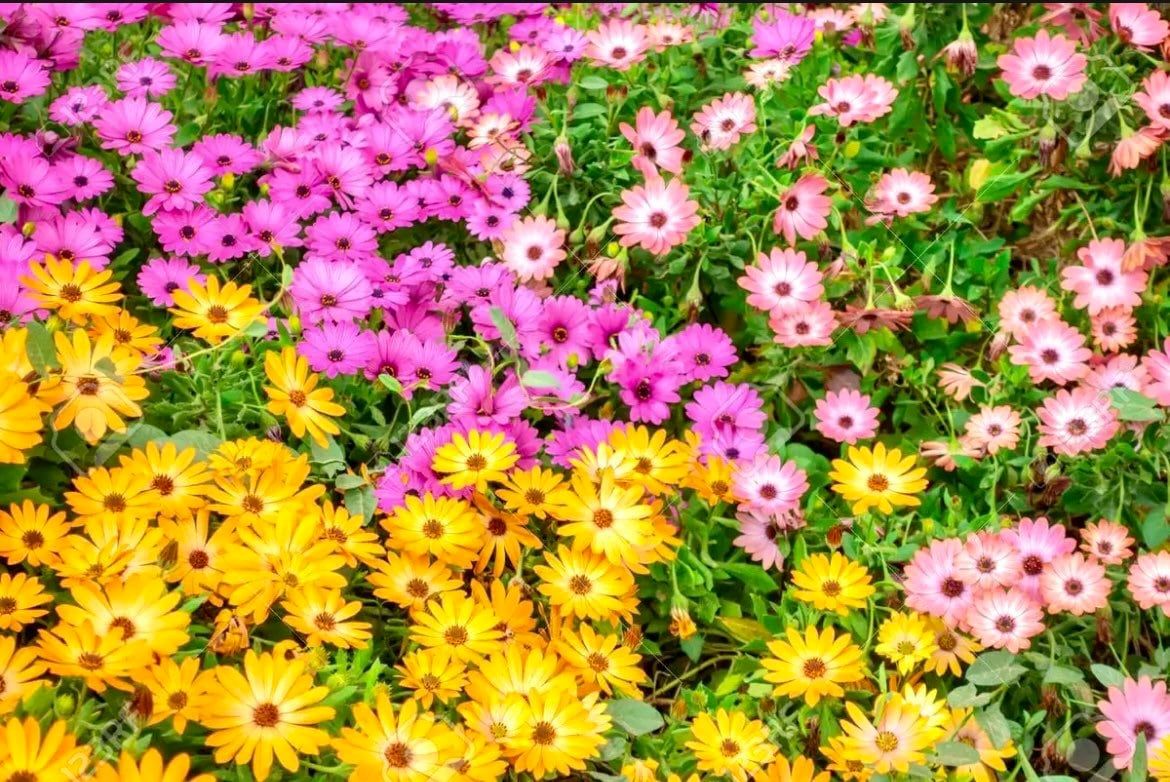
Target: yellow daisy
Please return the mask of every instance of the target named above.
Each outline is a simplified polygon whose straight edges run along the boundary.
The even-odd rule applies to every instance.
[[[792,698],[803,698],[809,706],[815,706],[823,697],[840,698],[844,695],[843,684],[848,684],[864,678],[864,664],[861,650],[847,633],[837,636],[833,628],[827,627],[821,632],[810,626],[802,633],[793,627],[788,627],[784,638],[772,641],[767,645],[771,655],[760,662],[766,670],[764,680],[775,684],[774,695]]]
[[[895,664],[899,672],[904,676],[929,659],[936,649],[934,633],[923,616],[913,612],[900,612],[892,615],[881,624],[878,633],[878,645],[873,650]]]
[[[819,553],[807,556],[792,574],[792,581],[795,588],[791,593],[798,600],[811,604],[818,610],[831,611],[843,616],[853,608],[864,608],[869,597],[874,593],[875,589],[871,584],[871,578],[866,569],[835,551],[831,556]]]
[[[259,319],[264,311],[264,305],[251,297],[251,285],[238,286],[231,282],[221,284],[215,276],[208,275],[205,285],[192,278],[187,290],[178,289],[173,292],[174,307],[169,310],[174,316],[173,325],[177,328],[191,330],[195,336],[214,345],[239,334]]]
[[[266,408],[275,415],[285,417],[293,434],[300,439],[307,432],[316,443],[324,448],[328,442],[328,435],[340,434],[340,428],[332,419],[345,415],[345,408],[333,402],[334,392],[329,388],[318,388],[319,376],[310,371],[306,358],[297,355],[294,348],[286,347],[281,352],[271,351],[265,355],[265,373],[272,385],[264,388],[270,400]]]
[[[90,317],[101,317],[115,314],[119,308],[114,303],[122,298],[119,283],[110,281],[113,273],[109,269],[97,271],[84,260],[76,264],[47,255],[43,264],[34,262],[29,264],[30,276],[21,279],[39,306],[53,311],[64,320],[77,324],[84,324]]]
[[[684,745],[694,753],[699,770],[711,773],[716,776],[729,776],[737,782],[746,782],[748,777],[760,771],[774,756],[775,748],[768,739],[768,730],[760,720],[750,720],[743,712],[720,709],[713,716],[705,711],[696,716],[691,725],[692,739]]]
[[[49,406],[31,394],[27,383],[18,376],[8,372],[0,372],[0,463],[23,464],[26,460],[26,452],[42,442],[43,415],[51,410]]]
[[[507,472],[519,459],[514,443],[502,433],[493,433],[470,430],[466,436],[458,433],[454,434],[451,441],[436,450],[432,465],[433,471],[444,476],[441,481],[457,490],[472,486],[479,492],[485,492],[489,482],[503,481]]]
[[[461,695],[466,685],[466,665],[447,648],[443,647],[419,649],[406,655],[397,669],[402,673],[401,685],[411,690],[424,708],[430,708],[436,699],[443,704]]]
[[[926,468],[915,468],[916,458],[913,454],[905,456],[897,449],[888,450],[880,441],[872,451],[867,447],[848,447],[848,460],[836,459],[832,462],[833,469],[828,476],[835,482],[831,488],[852,504],[852,512],[858,515],[874,507],[883,514],[890,514],[895,507],[917,507],[921,501],[915,496],[927,488]]]

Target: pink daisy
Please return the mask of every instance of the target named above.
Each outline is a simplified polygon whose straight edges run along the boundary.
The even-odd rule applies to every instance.
[[[1170,131],[1170,74],[1160,70],[1154,70],[1142,81],[1141,89],[1132,96],[1134,101],[1145,111],[1147,117],[1154,126]]]
[[[1152,682],[1148,677],[1143,676],[1136,681],[1127,678],[1121,687],[1108,687],[1106,699],[1098,702],[1098,706],[1104,719],[1096,724],[1097,732],[1107,740],[1106,749],[1112,756],[1113,765],[1120,769],[1126,769],[1131,766],[1139,735],[1144,737],[1147,752],[1170,733],[1170,698],[1165,681]]]
[[[817,420],[816,429],[824,436],[836,442],[843,442],[851,445],[861,440],[871,438],[877,430],[878,409],[872,406],[870,397],[852,389],[843,389],[839,391],[829,391],[824,398],[817,401],[814,413]]]
[[[843,128],[859,122],[871,122],[888,113],[898,92],[888,80],[872,74],[854,74],[840,78],[831,78],[817,90],[824,102],[811,106],[808,113],[813,116],[823,115],[835,117]]]
[[[1074,455],[1103,448],[1120,428],[1120,421],[1107,393],[1099,390],[1082,386],[1069,391],[1061,389],[1056,395],[1047,399],[1037,413],[1040,423],[1039,431],[1041,435],[1039,445],[1052,448],[1055,453],[1063,455]]]
[[[877,219],[894,216],[905,217],[911,214],[929,211],[932,205],[939,200],[934,193],[935,188],[929,175],[918,172],[910,172],[903,168],[896,168],[882,176],[874,188],[868,207],[874,213]]]
[[[736,515],[740,525],[740,534],[733,540],[733,544],[743,549],[751,558],[765,568],[782,568],[784,560],[779,544],[787,530],[793,526],[787,520],[788,516],[772,516],[764,514],[757,514],[750,511],[741,511]]]
[[[1015,586],[1030,596],[1039,599],[1039,578],[1046,565],[1058,557],[1072,552],[1076,546],[1076,541],[1067,536],[1063,525],[1050,525],[1046,518],[1040,517],[1034,520],[1025,517],[1020,520],[1016,527],[1002,531],[1004,539],[1015,547],[1021,563],[1021,574]]]
[[[758,254],[756,264],[745,268],[745,274],[738,279],[739,286],[748,292],[747,304],[776,316],[804,309],[823,296],[822,275],[816,264],[809,262],[803,251],[788,249],[773,248],[768,255]]]
[[[504,236],[502,260],[520,281],[543,280],[551,277],[555,269],[566,256],[564,248],[565,231],[557,228],[554,220],[541,216],[525,218],[515,223]]]
[[[1008,331],[1015,339],[1020,340],[1037,324],[1044,321],[1058,319],[1056,304],[1046,292],[1033,286],[1026,285],[1014,290],[1006,292],[999,302],[998,311],[1000,318],[1000,327]]]
[[[984,531],[970,535],[964,543],[962,550],[955,554],[955,576],[971,587],[972,591],[979,591],[998,587],[1009,588],[1017,582],[1022,574],[1022,558],[1014,545],[1001,533],[993,533]]]
[[[697,202],[689,199],[689,188],[677,178],[666,182],[659,177],[648,178],[646,185],[637,185],[620,193],[623,205],[614,208],[613,215],[618,222],[613,230],[620,238],[620,244],[625,247],[639,246],[651,253],[661,255],[685,241],[689,233],[700,221]]]
[[[98,136],[102,141],[101,148],[115,151],[122,155],[140,154],[150,150],[160,150],[169,146],[177,129],[171,122],[173,115],[158,104],[139,97],[128,97],[111,103],[92,121]]]
[[[1142,392],[1164,406],[1170,406],[1170,339],[1167,339],[1161,351],[1153,349],[1143,357],[1141,364],[1145,369],[1149,379]]]
[[[644,59],[649,45],[649,40],[645,26],[621,18],[612,18],[587,34],[588,44],[584,54],[596,64],[610,67],[623,71],[628,69],[631,65]]]
[[[682,173],[684,151],[680,145],[685,135],[670,112],[665,110],[657,114],[648,106],[643,106],[637,113],[633,127],[627,123],[620,123],[619,130],[635,149],[635,156],[631,162],[645,177],[650,178],[660,169],[676,174]]]
[[[1120,565],[1133,554],[1131,547],[1135,541],[1129,534],[1128,530],[1125,526],[1113,521],[1103,520],[1096,523],[1089,523],[1080,531],[1081,541],[1080,549],[1105,565]]]
[[[1148,552],[1139,555],[1129,570],[1128,587],[1136,602],[1144,611],[1158,606],[1166,615],[1170,617],[1170,551]]]
[[[741,136],[755,132],[756,107],[752,96],[739,92],[725,94],[702,107],[694,116],[691,129],[700,139],[704,149],[724,150],[729,148],[740,140]]]
[[[1140,365],[1138,357],[1128,354],[1118,354],[1101,361],[1095,361],[1090,373],[1084,378],[1083,385],[1107,392],[1115,388],[1125,388],[1142,393],[1148,381],[1148,376],[1144,367]]]
[[[823,194],[829,187],[828,180],[817,174],[808,174],[803,176],[780,197],[780,205],[774,217],[773,229],[775,233],[783,235],[789,244],[795,244],[797,237],[808,240],[813,238],[828,226],[827,217],[832,207],[831,199]]]
[[[1137,325],[1131,309],[1124,307],[1106,307],[1091,316],[1091,334],[1095,345],[1105,352],[1113,352],[1121,350],[1132,344],[1137,334]]]
[[[982,406],[979,412],[970,418],[965,425],[964,443],[972,450],[993,455],[1003,449],[1010,450],[1015,448],[1018,442],[1020,419],[1019,414],[1006,404],[997,407]]]
[[[20,105],[30,98],[43,94],[50,84],[49,62],[34,58],[25,53],[6,49],[0,52],[0,100]]]
[[[169,211],[183,210],[203,203],[203,195],[213,188],[212,171],[205,167],[199,155],[176,149],[165,149],[161,153],[149,150],[131,172],[131,177],[138,183],[140,192],[151,196],[142,209],[143,214],[152,215],[161,209]]]
[[[1040,577],[1040,592],[1047,610],[1051,613],[1066,612],[1077,616],[1087,613],[1093,613],[1106,606],[1112,585],[1103,566],[1092,559],[1086,559],[1081,553],[1071,553],[1057,558],[1047,565]]]
[[[1034,600],[1023,592],[1015,589],[990,589],[976,595],[965,617],[965,624],[969,630],[983,646],[998,649],[1006,649],[1014,654],[1030,647],[1030,639],[1044,630],[1043,613]]]
[[[903,586],[907,594],[906,603],[914,610],[942,618],[951,627],[958,625],[968,612],[975,592],[958,576],[956,569],[958,555],[963,551],[963,545],[955,537],[932,541],[928,547],[920,548],[905,569]]]
[[[742,466],[733,477],[734,494],[741,501],[741,507],[763,514],[779,514],[789,512],[799,507],[800,501],[809,486],[805,472],[790,461],[783,461],[776,455],[761,454],[751,462]]]
[[[1084,72],[1086,57],[1078,53],[1076,43],[1059,34],[1052,36],[1045,30],[1040,30],[1034,38],[1015,38],[1012,53],[1000,55],[997,61],[1012,95],[1029,100],[1044,95],[1060,101],[1080,91],[1086,80]]]
[[[1108,307],[1134,308],[1141,304],[1140,292],[1146,287],[1147,275],[1143,270],[1123,271],[1122,262],[1125,251],[1125,243],[1120,239],[1092,240],[1088,246],[1078,249],[1078,256],[1083,265],[1063,268],[1061,273],[1063,289],[1075,293],[1074,306],[1087,309],[1091,316]]]
[[[769,323],[774,333],[774,342],[788,347],[823,346],[832,344],[832,335],[838,325],[836,314],[828,303],[818,300],[802,308],[770,318]]]
[[[1085,337],[1074,328],[1059,320],[1045,320],[1037,323],[1019,337],[1020,344],[1008,347],[1011,362],[1018,366],[1026,366],[1034,383],[1050,380],[1061,385],[1083,378],[1089,371],[1087,363],[1092,354],[1085,346]]]
[[[1143,50],[1147,50],[1160,45],[1170,32],[1170,27],[1157,11],[1150,9],[1145,3],[1110,3],[1109,14],[1110,25],[1117,36],[1122,42]]]

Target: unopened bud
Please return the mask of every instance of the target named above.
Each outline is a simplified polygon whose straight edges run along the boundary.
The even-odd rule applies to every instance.
[[[575,170],[575,166],[573,158],[572,149],[566,137],[562,136],[557,138],[554,147],[556,157],[559,171],[562,175],[569,176],[573,174]]]

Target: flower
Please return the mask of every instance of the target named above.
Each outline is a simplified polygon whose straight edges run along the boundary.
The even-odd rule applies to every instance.
[[[860,440],[872,437],[877,431],[878,410],[871,405],[870,397],[851,389],[843,389],[839,391],[829,391],[823,399],[817,401],[814,412],[817,421],[816,428],[823,435],[836,442],[842,442],[852,445]]]
[[[1016,447],[1019,437],[1020,415],[1007,405],[1002,405],[994,407],[981,406],[980,411],[969,419],[965,425],[964,444],[973,451],[994,455],[1001,450],[1010,450]]]
[[[824,102],[813,105],[808,112],[811,116],[833,116],[843,128],[859,122],[872,122],[890,112],[894,100],[899,92],[888,80],[873,74],[854,74],[840,78],[830,78],[817,90]]]
[[[873,770],[883,774],[894,772],[905,774],[913,763],[922,763],[924,759],[923,750],[933,743],[935,731],[930,730],[921,718],[918,709],[892,698],[879,708],[872,723],[855,703],[845,703],[849,719],[840,723],[845,735],[842,748],[845,756],[862,763]]]
[[[816,26],[814,21],[807,17],[795,15],[778,9],[769,20],[758,14],[753,18],[751,42],[753,46],[748,55],[754,58],[780,58],[783,62],[795,65],[805,57],[813,46]]]
[[[29,780],[64,780],[77,777],[88,765],[92,748],[89,744],[78,743],[77,738],[68,731],[66,723],[60,720],[54,721],[44,733],[36,717],[27,717],[23,721],[13,716],[3,726],[6,741],[5,752],[0,757],[0,772],[4,779]]]
[[[872,507],[885,514],[893,512],[894,507],[915,507],[921,503],[914,495],[923,491],[927,485],[924,468],[916,468],[914,455],[905,456],[896,448],[887,450],[884,444],[878,443],[872,450],[867,447],[848,447],[848,460],[838,459],[832,461],[833,469],[828,476],[835,482],[831,488],[852,504],[852,512],[859,515]]]
[[[650,44],[645,26],[627,20],[614,17],[603,23],[600,27],[587,33],[588,45],[585,50],[584,55],[598,64],[624,71],[643,59]]]
[[[1147,610],[1158,607],[1170,617],[1170,552],[1162,551],[1141,553],[1130,568],[1128,576],[1128,589],[1141,609]]]
[[[628,697],[640,697],[638,686],[648,678],[640,666],[642,657],[621,643],[621,639],[615,634],[604,635],[597,633],[587,624],[581,624],[577,631],[568,630],[557,642],[556,647],[563,660],[571,666],[586,693],[599,690],[608,695],[617,692]]]
[[[554,552],[545,553],[544,564],[535,566],[534,570],[542,582],[537,591],[548,597],[552,605],[564,611],[570,616],[601,621],[609,617],[626,613],[625,600],[633,588],[633,577],[625,567],[612,563],[604,556],[585,549],[573,551],[562,545]]]
[[[378,691],[373,708],[361,702],[353,707],[354,727],[342,727],[340,736],[330,742],[343,762],[354,766],[354,779],[373,778],[402,782],[430,779],[444,771],[447,763],[458,751],[458,739],[454,732],[428,711],[421,711],[416,700],[408,699],[396,710],[384,691]]]
[[[1138,736],[1144,737],[1147,752],[1158,744],[1170,731],[1170,698],[1165,681],[1154,682],[1143,676],[1136,680],[1126,678],[1120,687],[1112,686],[1107,689],[1107,698],[1097,703],[1104,719],[1096,724],[1096,731],[1106,739],[1106,749],[1112,757],[1113,763],[1117,768],[1126,769],[1132,767]]]
[[[1077,616],[1095,612],[1107,604],[1112,585],[1106,576],[1105,567],[1092,559],[1086,559],[1081,553],[1064,554],[1048,564],[1040,577],[1040,589],[1042,598],[1049,613],[1067,612]]]
[[[1120,41],[1141,50],[1147,50],[1162,43],[1170,32],[1170,25],[1163,19],[1158,11],[1151,9],[1143,3],[1111,3],[1109,7],[1109,17],[1110,25]]]
[[[351,621],[361,610],[363,604],[357,600],[346,602],[339,590],[323,589],[313,584],[291,591],[282,605],[286,612],[284,620],[292,629],[303,636],[307,644],[314,646],[324,643],[343,648],[364,648],[371,636],[369,622]]]
[[[759,455],[749,464],[743,465],[733,477],[733,489],[736,497],[749,508],[763,514],[780,514],[792,511],[799,507],[801,499],[809,486],[806,473],[791,461],[783,461],[777,456],[764,453]]]
[[[994,782],[998,774],[1006,773],[1007,769],[1005,761],[1016,756],[1017,751],[1010,738],[998,747],[977,719],[973,718],[971,708],[949,708],[946,713],[946,720],[944,724],[945,740],[960,742],[974,749],[978,754],[979,758],[978,762],[956,766],[953,772],[958,776],[978,782]]]
[[[239,766],[251,762],[252,773],[261,781],[269,776],[274,755],[284,769],[294,772],[300,767],[299,754],[315,755],[331,741],[327,732],[312,726],[333,719],[334,708],[318,705],[329,693],[328,688],[314,685],[303,660],[286,658],[266,652],[261,654],[249,650],[245,656],[242,670],[230,665],[215,666],[206,692],[200,699],[199,722],[211,732],[205,742],[213,748],[216,762],[221,764],[233,759]]]
[[[964,621],[982,645],[998,649],[1003,648],[1014,654],[1030,647],[1032,637],[1043,631],[1043,615],[1038,605],[1023,592],[1016,589],[988,589],[976,595]]]
[[[306,359],[297,355],[293,347],[285,347],[278,353],[272,350],[266,354],[264,363],[265,373],[272,385],[264,389],[270,400],[265,408],[274,415],[285,416],[295,437],[303,437],[307,431],[315,443],[324,448],[328,443],[328,435],[338,434],[341,430],[332,419],[345,414],[345,408],[333,402],[334,392],[329,388],[317,388],[319,377],[310,371]]]
[[[1104,565],[1117,565],[1122,563],[1133,554],[1131,547],[1135,541],[1129,534],[1128,528],[1114,521],[1104,520],[1099,522],[1086,524],[1080,533],[1082,541],[1080,549]]]
[[[783,235],[788,244],[795,244],[797,236],[807,240],[812,239],[828,226],[827,217],[832,208],[831,198],[822,194],[829,188],[829,181],[817,174],[808,174],[803,176],[790,188],[780,195],[780,206],[774,216],[773,225],[774,232]]]
[[[926,619],[922,615],[910,612],[898,612],[886,619],[878,629],[878,643],[873,650],[894,663],[899,673],[906,675],[927,661],[936,652],[935,636]]]
[[[109,762],[103,761],[95,768],[94,777],[95,782],[214,782],[214,777],[207,773],[188,776],[190,768],[190,756],[184,753],[175,754],[169,761],[165,761],[158,749],[150,748],[137,761],[130,752],[123,750],[116,767]]]
[[[760,310],[779,317],[787,313],[799,312],[820,299],[824,292],[821,273],[816,264],[809,262],[804,252],[790,249],[773,248],[767,255],[759,253],[755,264],[744,268],[745,274],[738,279],[739,286],[748,292],[747,303]]]
[[[466,436],[456,433],[450,442],[436,450],[432,468],[437,474],[444,475],[442,482],[457,490],[472,486],[479,492],[485,491],[489,482],[499,482],[504,480],[506,473],[520,458],[515,452],[515,444],[507,439],[503,433],[490,433],[472,429]]]
[[[634,127],[624,122],[619,125],[619,130],[634,148],[635,154],[631,162],[648,180],[656,175],[659,169],[677,175],[682,173],[683,168],[684,150],[680,145],[685,135],[669,110],[664,110],[656,114],[650,106],[642,106],[636,114]]]
[[[1103,448],[1121,427],[1118,416],[1108,395],[1095,389],[1081,386],[1070,391],[1061,390],[1053,397],[1049,397],[1036,413],[1040,421],[1040,446],[1051,447],[1057,454],[1072,455]]]
[[[52,409],[30,393],[29,385],[12,373],[0,372],[0,463],[25,463],[25,453],[42,441],[43,415]]]
[[[565,231],[556,228],[555,222],[546,217],[537,216],[520,219],[503,236],[504,251],[502,257],[504,264],[522,281],[547,279],[566,256],[564,248]]]
[[[216,345],[229,338],[237,336],[256,321],[264,310],[264,305],[252,298],[250,285],[237,286],[234,282],[221,283],[217,277],[211,275],[204,280],[194,276],[189,279],[186,288],[177,288],[170,291],[175,305],[169,310],[174,315],[173,324],[176,328],[190,329],[196,337]]]
[[[1057,319],[1039,321],[1019,336],[1019,344],[1010,346],[1008,351],[1013,364],[1027,367],[1032,381],[1037,384],[1047,379],[1062,386],[1084,377],[1089,371],[1087,363],[1092,351],[1085,347],[1085,339],[1077,330]]]
[[[942,618],[951,627],[960,623],[969,608],[973,594],[958,571],[964,546],[957,538],[948,538],[933,541],[916,552],[905,570],[904,588],[907,594],[906,602],[909,607],[926,614]]]
[[[700,139],[704,149],[723,150],[728,149],[739,141],[742,136],[753,133],[756,128],[755,122],[756,110],[754,99],[749,95],[739,92],[727,93],[703,106],[694,116],[691,129]]]
[[[1027,99],[1034,99],[1042,95],[1057,100],[1062,100],[1080,91],[1085,83],[1086,56],[1077,52],[1076,44],[1061,34],[1051,35],[1042,28],[1033,38],[1016,38],[1013,43],[1012,52],[998,56],[997,63],[1012,95]]]
[[[792,583],[795,588],[791,593],[796,599],[813,605],[817,610],[834,612],[842,616],[847,615],[852,608],[864,608],[875,589],[871,583],[871,577],[864,567],[835,551],[831,557],[821,553],[812,554],[805,558],[793,572]]]
[[[639,246],[651,253],[661,255],[685,241],[689,233],[700,221],[697,202],[689,199],[689,187],[676,178],[668,182],[657,176],[647,178],[646,183],[621,191],[622,205],[614,208],[613,217],[618,221],[613,229],[623,247]]]
[[[845,695],[843,686],[864,679],[864,664],[861,650],[846,633],[838,636],[831,626],[819,631],[814,627],[807,627],[803,633],[790,626],[783,637],[767,643],[772,656],[763,658],[761,663],[765,669],[764,680],[776,685],[774,695],[792,698],[803,698],[809,706],[815,706],[823,697],[841,698]]]
[[[710,772],[715,776],[728,775],[737,782],[746,782],[749,776],[759,772],[774,756],[775,748],[768,740],[767,729],[760,720],[749,720],[743,712],[720,709],[713,716],[707,712],[702,712],[696,716],[691,725],[692,740],[684,745],[695,754],[699,770]]]
[[[929,175],[918,172],[910,172],[903,168],[896,168],[883,175],[873,189],[868,207],[877,218],[905,217],[911,214],[929,211],[938,198],[934,193],[934,186]]]
[[[96,271],[84,260],[77,263],[57,259],[50,255],[45,258],[44,264],[34,263],[28,265],[30,276],[22,280],[39,306],[54,311],[62,318],[78,325],[86,323],[88,319],[110,315],[118,310],[116,303],[123,298],[117,282],[110,282],[112,271]]]
[[[1096,315],[1106,308],[1119,307],[1130,309],[1141,304],[1141,291],[1146,287],[1147,275],[1142,270],[1124,271],[1122,261],[1125,251],[1125,243],[1117,239],[1094,240],[1078,251],[1078,257],[1084,265],[1064,268],[1061,273],[1062,280],[1061,285],[1065,290],[1075,293],[1074,306],[1087,309],[1090,315]]]
[[[108,429],[117,432],[127,431],[123,417],[139,417],[143,413],[137,402],[150,396],[143,378],[135,372],[141,360],[132,352],[114,345],[114,335],[108,331],[93,342],[83,330],[76,330],[69,334],[58,331],[54,336],[57,358],[61,366],[60,373],[51,375],[41,388],[38,398],[55,407],[60,405],[53,418],[53,426],[58,432],[73,423],[88,443],[95,443],[103,437]]]

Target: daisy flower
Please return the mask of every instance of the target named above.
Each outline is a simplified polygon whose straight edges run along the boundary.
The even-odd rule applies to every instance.
[[[1154,682],[1144,676],[1136,680],[1127,678],[1120,687],[1113,686],[1108,688],[1105,699],[1097,703],[1103,719],[1095,725],[1097,732],[1106,739],[1106,750],[1111,755],[1114,766],[1120,769],[1130,769],[1139,736],[1144,736],[1147,752],[1170,733],[1170,696],[1167,692],[1167,684],[1162,681]]]
[[[515,223],[503,238],[504,249],[501,259],[520,281],[543,280],[552,276],[554,270],[567,255],[564,249],[565,231],[557,228],[554,220],[541,216],[525,218]]]
[[[775,10],[768,20],[758,13],[752,20],[752,31],[751,42],[753,47],[748,53],[750,57],[761,59],[774,58],[792,66],[803,60],[813,46],[816,29],[816,23],[808,17],[795,15],[783,10]]]
[[[1130,568],[1128,576],[1128,588],[1138,605],[1145,611],[1159,606],[1166,615],[1170,617],[1170,551],[1141,553]]]
[[[588,44],[583,55],[598,65],[610,67],[620,71],[628,70],[632,65],[644,59],[650,43],[645,26],[628,20],[614,17],[605,22],[598,28],[587,33]]]
[[[878,409],[872,406],[870,397],[851,389],[844,389],[838,392],[830,390],[823,399],[817,400],[814,414],[817,420],[816,429],[824,436],[836,442],[842,442],[852,445],[861,440],[870,438],[877,432]]]
[[[976,595],[965,617],[965,623],[981,644],[989,648],[1006,649],[1014,654],[1030,647],[1030,639],[1044,630],[1043,615],[1039,607],[1029,596],[1018,590],[988,589]]]
[[[697,715],[691,725],[692,740],[685,743],[686,747],[694,753],[699,771],[711,772],[712,776],[729,776],[736,782],[746,782],[775,756],[775,748],[768,739],[768,728],[759,720],[751,720],[741,711],[729,712],[721,708],[713,716],[705,711]]]
[[[739,286],[748,292],[747,303],[760,310],[778,316],[802,310],[820,299],[824,292],[822,282],[823,276],[815,263],[809,262],[803,250],[773,248],[767,255],[759,252],[755,265],[745,267],[745,274],[738,279]]]
[[[1000,318],[1000,327],[1007,330],[1015,339],[1022,340],[1036,324],[1050,320],[1059,320],[1056,304],[1046,292],[1038,288],[1025,285],[1004,294],[998,305],[998,311]]]
[[[700,139],[704,149],[723,150],[728,149],[740,140],[741,136],[750,134],[755,131],[756,109],[754,99],[748,94],[737,92],[723,95],[702,107],[695,115],[692,122],[691,129]]]
[[[1047,398],[1036,414],[1040,421],[1039,431],[1041,435],[1038,445],[1052,448],[1055,453],[1069,456],[1103,448],[1120,428],[1120,421],[1107,393],[1097,389],[1081,386],[1069,391],[1060,389],[1055,396]]]
[[[1016,447],[1019,437],[1020,415],[1007,404],[993,407],[984,406],[965,423],[964,443],[974,451],[994,455],[1001,450],[1011,450]]]
[[[773,696],[802,699],[810,706],[816,706],[822,698],[843,698],[845,686],[865,677],[865,664],[861,650],[847,633],[838,634],[831,626],[820,631],[810,625],[802,632],[790,626],[781,637],[769,642],[768,647],[771,656],[762,658],[761,664],[765,670],[764,680],[775,685]]]
[[[907,594],[906,604],[916,611],[942,618],[948,625],[953,627],[959,624],[970,606],[974,592],[958,572],[960,556],[963,552],[963,545],[956,537],[933,541],[926,547],[919,549],[905,569],[904,588]]]
[[[1140,50],[1149,50],[1161,44],[1170,32],[1170,25],[1163,19],[1158,10],[1150,9],[1145,3],[1110,3],[1108,15],[1111,27],[1119,40]]]
[[[926,489],[925,468],[915,468],[916,457],[912,454],[905,457],[899,449],[887,449],[880,441],[874,448],[849,446],[848,460],[834,459],[829,477],[834,482],[831,488],[850,502],[854,515],[873,508],[884,514],[892,513],[895,507],[914,507],[920,505],[920,501],[915,495]]]
[[[1132,344],[1137,335],[1137,324],[1131,309],[1126,307],[1106,307],[1091,316],[1091,334],[1095,345],[1105,352],[1114,352],[1122,350]]]
[[[903,168],[896,168],[881,177],[874,188],[867,206],[878,218],[894,216],[905,217],[911,214],[929,211],[932,205],[939,200],[934,193],[935,188],[929,175],[918,172],[910,172]]]
[[[734,477],[734,492],[742,504],[755,511],[765,514],[782,513],[796,509],[809,486],[806,473],[790,461],[783,461],[777,455],[766,455],[757,456],[750,464],[743,465]]]
[[[1123,257],[1125,253],[1125,243],[1120,239],[1092,240],[1088,246],[1079,249],[1077,255],[1082,262],[1081,266],[1065,267],[1061,272],[1061,286],[1064,290],[1075,293],[1074,306],[1088,310],[1090,315],[1095,315],[1106,308],[1115,307],[1131,309],[1141,304],[1141,292],[1146,288],[1147,274],[1142,270],[1128,271],[1123,270]]]
[[[1034,99],[1043,95],[1058,101],[1080,91],[1086,80],[1085,70],[1086,56],[1077,52],[1076,44],[1061,34],[1053,35],[1042,29],[1033,37],[1022,37],[1014,39],[1012,52],[998,56],[997,63],[1012,95],[1027,99]]]
[[[1082,378],[1090,371],[1087,362],[1093,354],[1085,345],[1085,337],[1074,328],[1058,319],[1039,321],[1019,336],[1019,344],[1010,346],[1008,350],[1012,363],[1018,366],[1026,366],[1033,382],[1038,383],[1049,380],[1061,386]]]
[[[690,189],[677,178],[668,182],[658,177],[648,178],[645,185],[637,185],[621,192],[622,205],[614,208],[613,217],[618,221],[613,230],[620,238],[619,242],[624,247],[639,246],[651,253],[661,255],[685,241],[691,230],[699,224],[698,204],[689,198]]]
[[[1093,613],[1102,608],[1107,604],[1112,585],[1106,574],[1105,568],[1095,560],[1076,553],[1061,555],[1046,566],[1040,577],[1040,594],[1047,610],[1051,613],[1067,612],[1077,616],[1087,613]]]
[[[1081,541],[1080,549],[1103,564],[1108,565],[1120,565],[1133,554],[1132,547],[1135,541],[1129,534],[1128,528],[1114,521],[1104,520],[1088,523],[1080,532]]]
[[[828,226],[827,217],[832,208],[831,198],[823,194],[829,187],[828,181],[816,173],[803,176],[790,188],[780,196],[780,205],[774,216],[773,223],[774,232],[784,236],[788,244],[795,244],[797,236],[810,241]]]
[[[869,597],[875,592],[867,569],[835,551],[831,556],[818,553],[807,556],[792,573],[792,594],[797,600],[812,604],[818,611],[831,611],[843,616],[848,614],[851,608],[865,608]]]
[[[650,106],[643,106],[637,113],[634,126],[624,122],[619,125],[619,130],[634,148],[635,154],[632,163],[647,179],[652,178],[659,169],[675,174],[681,174],[683,166],[684,151],[680,144],[686,136],[669,110],[664,110],[656,114]]]
[[[840,78],[831,78],[817,90],[823,101],[811,107],[808,113],[812,116],[833,116],[843,128],[861,122],[871,122],[889,113],[898,92],[888,80],[873,74],[855,74]]]

